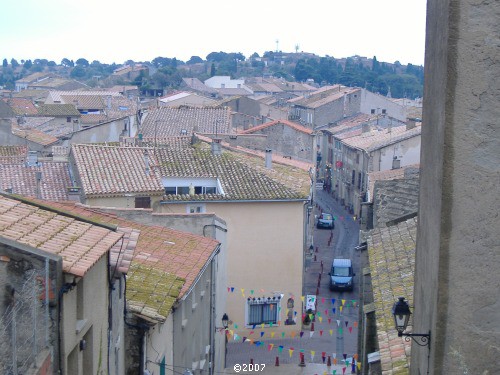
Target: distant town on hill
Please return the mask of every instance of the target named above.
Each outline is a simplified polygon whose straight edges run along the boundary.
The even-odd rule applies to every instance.
[[[375,55],[371,58],[356,56],[345,58],[336,58],[329,56],[319,56],[312,53],[296,52],[267,51],[261,55],[255,53],[247,57],[240,53],[212,52],[204,58],[195,55],[186,61],[165,57],[157,57],[150,61],[138,61],[128,60],[122,64],[106,64],[95,60],[91,62],[82,57],[75,61],[64,57],[59,63],[45,59],[20,60],[4,58],[0,67],[0,89],[14,90],[16,81],[36,72],[50,72],[77,80],[92,88],[109,87],[116,85],[136,85],[144,94],[158,89],[165,92],[178,89],[185,77],[197,78],[203,81],[215,75],[222,75],[234,78],[263,77],[273,77],[282,78],[288,81],[305,82],[319,86],[339,83],[346,86],[366,88],[370,91],[395,98],[408,98],[413,99],[422,97],[424,68],[414,64],[403,65],[398,61],[391,63],[378,61]],[[118,69],[128,67],[147,68],[134,75],[113,75]]]

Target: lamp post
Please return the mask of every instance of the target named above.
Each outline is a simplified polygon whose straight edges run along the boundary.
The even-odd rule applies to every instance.
[[[422,346],[428,346],[430,352],[431,330],[428,334],[408,333],[404,332],[408,325],[411,313],[409,306],[404,297],[399,297],[397,302],[395,302],[392,309],[392,313],[394,317],[395,325],[399,337],[405,337],[405,341],[410,341],[411,338],[417,345]],[[419,337],[420,339],[419,341],[414,337]]]

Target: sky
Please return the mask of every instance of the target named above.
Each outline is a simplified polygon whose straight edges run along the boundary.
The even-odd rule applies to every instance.
[[[121,64],[128,60],[150,61],[157,57],[166,57],[186,61],[192,56],[206,57],[211,52],[241,53],[247,58],[256,51],[261,57],[265,51],[295,52],[297,46],[299,51],[340,58],[359,55],[385,62],[424,65],[426,0],[254,0],[250,1],[232,0],[192,0],[188,1],[154,0],[133,1],[119,0],[0,0],[0,60],[48,59],[60,63],[64,57],[75,61],[81,57],[91,61]]]

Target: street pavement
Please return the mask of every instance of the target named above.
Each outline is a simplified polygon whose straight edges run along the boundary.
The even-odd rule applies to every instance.
[[[261,339],[259,346],[252,342],[235,342],[230,339],[227,347],[226,374],[235,374],[234,365],[241,364],[265,364],[267,368],[261,373],[276,374],[351,374],[353,369],[353,358],[357,358],[359,307],[358,301],[359,291],[359,276],[362,272],[359,268],[359,252],[354,252],[354,248],[359,242],[359,225],[348,212],[325,191],[316,190],[313,206],[313,217],[323,212],[330,212],[336,217],[334,230],[313,228],[313,253],[307,255],[304,273],[304,295],[317,295],[315,321],[308,326],[298,327],[299,333],[294,338],[274,339]],[[353,259],[354,272],[356,272],[354,292],[333,292],[329,290],[329,272],[332,262],[336,257]],[[301,351],[303,354],[305,367],[299,367]],[[331,366],[327,366],[329,355]],[[279,366],[275,366],[278,359]]]

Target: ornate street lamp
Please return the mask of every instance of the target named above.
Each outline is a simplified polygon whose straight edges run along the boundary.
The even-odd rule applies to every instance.
[[[395,302],[392,309],[392,313],[394,317],[395,325],[399,337],[405,337],[405,341],[410,341],[411,338],[417,345],[422,346],[428,346],[430,351],[431,330],[428,334],[406,333],[404,332],[408,325],[411,313],[410,308],[404,297],[399,297],[397,302]],[[415,340],[415,336],[420,338],[420,343],[416,338]]]

